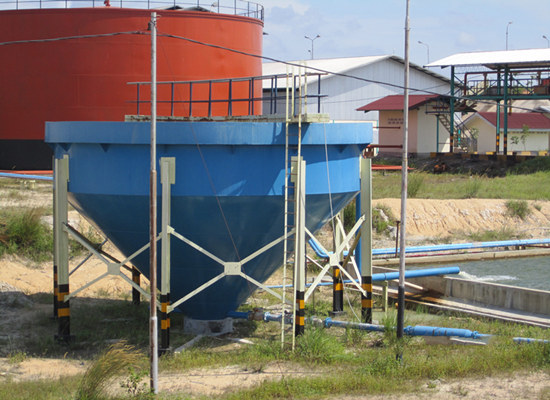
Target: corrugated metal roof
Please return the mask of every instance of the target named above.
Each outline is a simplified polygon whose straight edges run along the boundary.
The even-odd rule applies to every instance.
[[[480,52],[458,53],[428,64],[427,67],[470,66],[484,66],[492,69],[503,68],[504,66],[517,67],[546,66],[550,66],[550,48],[542,49],[530,49],[522,50],[500,51]]]
[[[521,113],[519,112],[508,115],[508,130],[522,130],[524,125],[528,126],[532,130],[550,130],[550,118],[540,113]],[[469,118],[470,119],[474,118],[477,116],[483,118],[492,125],[496,127],[496,123],[497,113],[493,112],[480,112]],[[504,114],[501,113],[500,120],[501,129],[503,129]]]
[[[386,111],[403,110],[404,102],[404,95],[390,95],[361,107],[356,110],[359,111]],[[409,109],[413,109],[439,97],[441,97],[437,95],[409,95]]]
[[[310,67],[338,74],[344,74],[352,70],[382,61],[390,59],[403,64],[404,60],[400,57],[392,55],[382,55],[380,56],[374,56],[352,57],[323,59],[319,59],[296,61],[289,61],[289,63],[296,64],[304,64]],[[267,63],[263,63],[262,72],[264,76],[283,74],[287,74],[287,65],[283,62],[271,62]],[[446,77],[412,63],[411,62],[410,67],[442,80],[447,83],[451,81]],[[279,79],[278,87],[283,87],[287,84],[283,79]],[[262,87],[269,88],[271,83],[265,79]],[[325,79],[331,75],[324,75],[320,79]],[[308,72],[316,73],[315,69]],[[294,67],[296,74],[298,69]],[[288,68],[292,69],[292,65]]]

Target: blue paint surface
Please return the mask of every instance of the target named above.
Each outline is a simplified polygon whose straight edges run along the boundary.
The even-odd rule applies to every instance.
[[[176,183],[172,187],[172,225],[176,231],[224,261],[240,261],[283,234],[284,206],[284,124],[274,123],[221,122],[169,122],[157,124],[157,157],[176,157]],[[95,223],[127,257],[149,241],[149,123],[89,122],[47,123],[46,141],[52,145],[56,157],[69,156],[69,195],[71,203],[84,215]],[[306,226],[313,232],[322,227],[331,215],[331,199],[334,214],[342,209],[359,191],[359,157],[362,149],[372,140],[372,127],[367,124],[305,124],[302,154],[306,162]],[[239,276],[227,276],[178,307],[188,316],[198,319],[220,319],[239,306],[257,287]],[[222,266],[176,238],[171,238],[171,300],[175,301],[222,272]],[[262,283],[283,263],[282,243],[243,265],[243,272]],[[143,273],[148,276],[149,256],[147,250],[132,261]],[[161,201],[159,197],[159,231]],[[159,176],[159,196],[161,188]]]

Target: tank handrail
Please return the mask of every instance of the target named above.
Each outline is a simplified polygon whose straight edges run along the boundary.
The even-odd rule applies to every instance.
[[[165,9],[191,11],[211,12],[221,14],[229,14],[254,18],[264,21],[264,7],[260,4],[245,0],[220,0],[216,1],[208,0],[179,1],[173,0],[0,0],[0,10],[50,9],[53,8],[102,8],[109,7],[141,9],[155,9],[160,10]]]
[[[281,79],[286,78],[287,74],[275,74],[271,75],[267,75],[248,77],[224,78],[217,79],[203,80],[197,80],[175,81],[157,81],[157,85],[166,84],[178,84],[201,83],[210,83],[208,82],[216,83],[227,82],[231,80],[234,82],[244,81],[248,81],[252,79],[257,80],[265,80],[275,78]],[[150,85],[151,81],[137,81],[133,82],[129,82],[126,84],[133,85],[139,84],[146,85]],[[302,75],[312,76],[329,75],[326,73],[311,73],[303,74]],[[279,88],[279,90],[283,90],[286,88]]]
[[[278,102],[280,100],[279,109],[286,99],[286,85],[279,87],[279,82],[286,78],[286,74],[267,75],[206,80],[172,81],[163,81],[157,82],[157,87],[170,85],[169,99],[163,98],[161,94],[157,94],[159,104],[170,104],[170,117],[213,117],[213,105],[221,103],[227,104],[227,116],[233,116],[244,115],[234,113],[234,104],[246,102],[248,106],[248,115],[256,115],[258,111],[258,105],[264,105],[270,108],[261,114],[275,115],[283,114],[283,109],[278,110]],[[315,78],[317,85],[317,93],[302,94],[300,86],[305,87],[305,82],[300,83],[297,79],[292,79],[290,90],[294,92],[294,106],[295,114],[302,108],[297,106],[301,103],[306,112],[320,113],[321,107],[321,99],[327,95],[321,94],[321,76],[326,74],[309,72],[301,75]],[[142,92],[149,93],[142,90],[142,86],[150,86],[151,82],[128,82],[128,85],[136,85],[136,100],[129,102],[136,104],[136,115],[141,115],[141,105],[151,102],[148,98],[142,99]],[[227,97],[219,98],[212,98],[213,87],[222,85],[227,90]],[[207,115],[193,115],[193,107],[197,104],[208,104]],[[248,95],[242,96],[235,95],[234,84],[240,84],[242,93],[242,85],[248,84]],[[208,97],[204,96],[198,99],[194,95],[194,90],[200,90],[200,88],[207,89]],[[183,115],[175,114],[176,105],[188,106]],[[176,90],[180,91],[185,90],[186,99],[176,99]],[[261,96],[254,95],[260,88],[263,92]],[[268,81],[267,86],[262,83]],[[313,98],[313,103],[309,102]]]

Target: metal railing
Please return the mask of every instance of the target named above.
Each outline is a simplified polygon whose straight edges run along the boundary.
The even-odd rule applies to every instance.
[[[260,4],[243,0],[220,0],[216,1],[208,0],[183,1],[155,0],[0,0],[0,10],[44,9],[61,8],[93,8],[100,7],[102,8],[107,6],[125,8],[150,9],[168,9],[210,12],[243,16],[264,20],[264,7]]]
[[[464,78],[462,95],[467,97],[500,96],[527,96],[546,95],[550,94],[550,70],[536,70],[514,70],[510,71],[506,90],[504,86],[504,73],[500,71],[493,71],[481,73],[467,73]]]
[[[184,117],[204,117],[211,118],[216,116],[276,115],[285,113],[286,95],[286,74],[212,80],[178,81],[157,82],[157,103],[159,116]],[[315,78],[317,86],[317,93],[311,94],[301,90],[297,74],[290,81],[289,91],[294,92],[294,106],[295,114],[300,110],[307,110],[311,113],[320,113],[321,107],[321,99],[326,96],[321,94],[321,73],[313,73],[306,76]],[[127,84],[136,86],[136,100],[129,102],[136,104],[136,115],[148,115],[149,110],[143,110],[150,104],[150,82],[130,82]],[[264,85],[263,81],[269,81],[269,85]],[[285,86],[278,83],[285,82]],[[304,84],[302,77],[302,89]]]

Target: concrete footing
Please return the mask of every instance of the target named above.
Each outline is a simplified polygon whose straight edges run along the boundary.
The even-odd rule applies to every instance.
[[[184,318],[184,333],[189,334],[209,336],[214,336],[233,332],[233,318],[227,318],[220,320],[199,320],[188,318]]]

